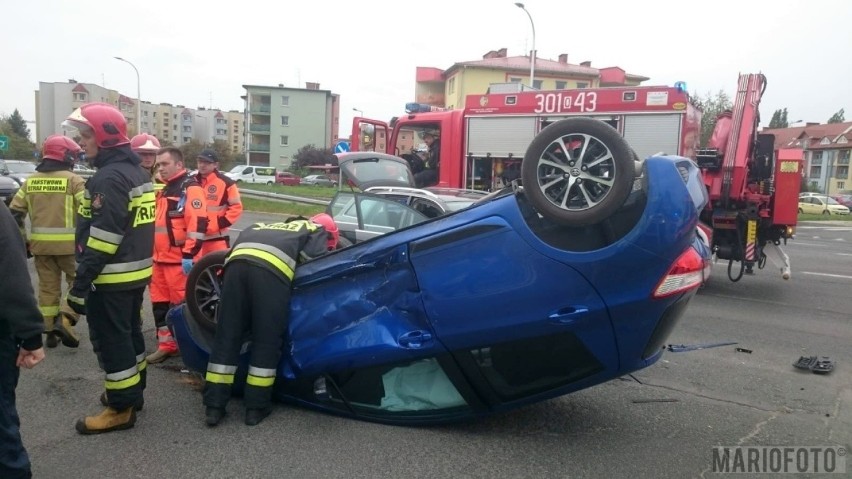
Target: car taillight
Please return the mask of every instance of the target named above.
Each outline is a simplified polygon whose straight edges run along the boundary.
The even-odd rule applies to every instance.
[[[655,290],[652,297],[657,299],[680,293],[699,286],[703,283],[705,273],[704,272],[706,266],[704,260],[694,248],[689,247],[684,253],[680,255],[668,272],[666,276],[662,278]]]

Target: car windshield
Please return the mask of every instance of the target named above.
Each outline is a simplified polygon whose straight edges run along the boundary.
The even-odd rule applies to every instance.
[[[36,167],[34,164],[26,162],[20,163],[16,163],[6,162],[7,166],[10,172],[15,173],[32,173],[36,171]]]
[[[829,197],[825,200],[827,200],[827,204],[832,205],[839,205],[839,203],[833,198]]]
[[[241,173],[242,171],[245,167],[245,165],[239,165],[235,166],[228,172],[233,173]]]

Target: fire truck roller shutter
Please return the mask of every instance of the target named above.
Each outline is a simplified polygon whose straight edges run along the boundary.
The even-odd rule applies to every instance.
[[[522,117],[472,117],[468,119],[467,138],[467,149],[465,153],[469,153],[475,157],[484,157],[488,154],[494,158],[506,158],[511,153],[514,158],[523,158],[527,148],[537,133],[536,128],[537,117],[532,116]]]
[[[648,114],[646,115],[625,115],[623,136],[641,160],[661,152],[666,154],[675,155],[681,154],[680,149],[681,125],[683,114]]]

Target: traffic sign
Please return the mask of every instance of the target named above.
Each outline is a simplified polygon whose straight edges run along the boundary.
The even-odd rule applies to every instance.
[[[9,138],[6,136],[0,136],[0,150],[7,151],[8,151],[9,147]]]
[[[350,150],[350,145],[348,142],[344,141],[340,141],[335,147],[334,149],[334,153],[338,153],[349,152]]]

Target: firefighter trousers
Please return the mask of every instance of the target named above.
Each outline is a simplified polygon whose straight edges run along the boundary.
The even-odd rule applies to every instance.
[[[53,330],[54,320],[60,312],[69,318],[72,324],[76,324],[79,317],[62,299],[62,276],[64,272],[68,290],[72,287],[76,276],[76,264],[74,254],[70,255],[34,255],[34,265],[38,278],[38,300],[39,308],[43,316],[46,332]]]
[[[123,410],[138,403],[142,396],[146,383],[146,355],[144,338],[141,329],[141,311],[144,287],[120,291],[94,291],[89,294],[86,304],[86,312],[92,346],[101,367],[105,373],[105,386],[109,406],[117,410]]]
[[[250,359],[244,394],[245,409],[258,409],[268,407],[271,402],[273,387],[288,325],[290,301],[290,284],[284,282],[272,272],[248,262],[239,260],[228,264],[225,270],[218,324],[207,371],[203,399],[205,406],[224,408],[230,398],[242,344],[248,332]]]
[[[19,377],[19,369],[15,364],[18,353],[18,348],[15,340],[10,334],[0,336],[0,478],[31,478],[31,467],[27,452],[23,444],[20,432],[20,421],[15,402],[15,391]]]

